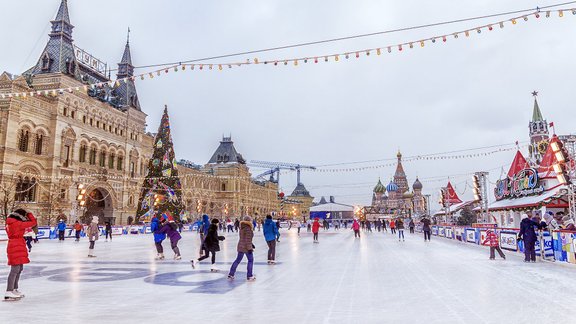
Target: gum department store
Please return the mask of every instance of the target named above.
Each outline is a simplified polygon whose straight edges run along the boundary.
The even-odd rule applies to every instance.
[[[34,66],[20,75],[15,75],[5,72],[0,75],[0,208],[2,214],[15,206],[21,206],[40,216],[40,223],[53,223],[63,215],[69,220],[98,215],[102,221],[108,220],[117,224],[127,224],[135,216],[142,179],[146,175],[154,139],[152,134],[146,132],[146,115],[141,109],[136,89],[129,40],[126,44],[117,71],[117,79],[128,78],[126,82],[116,82],[107,75],[107,65],[75,45],[72,36],[74,27],[70,22],[67,1],[62,0],[56,18],[52,21],[48,42]],[[178,167],[183,187],[183,203],[190,219],[204,212],[214,216],[263,215],[279,210],[278,187],[274,182],[252,180],[244,159],[236,151],[231,138],[224,138],[208,163],[202,167],[187,163],[179,163]],[[293,217],[307,216],[312,199],[306,190],[296,190],[289,198],[293,204],[289,210]],[[76,200],[78,183],[86,184],[89,197],[84,208],[79,208]],[[27,96],[6,95],[10,93],[27,93]],[[90,85],[106,82],[104,87],[94,87]],[[58,93],[53,89],[74,89]]]

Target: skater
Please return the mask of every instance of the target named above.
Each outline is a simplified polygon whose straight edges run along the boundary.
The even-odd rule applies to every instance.
[[[382,226],[383,232],[386,232],[387,234],[387,221],[385,220],[382,221]]]
[[[182,238],[178,230],[178,226],[175,222],[172,216],[167,212],[166,218],[163,219],[162,226],[158,232],[159,234],[165,233],[168,238],[170,238],[171,247],[174,253],[174,260],[180,260],[181,258],[180,252],[178,246],[178,241]]]
[[[74,225],[75,235],[75,241],[78,242],[79,242],[82,229],[83,229],[81,224],[77,221],[76,221]]]
[[[430,225],[431,223],[429,219],[425,217],[420,221],[423,225],[423,227],[422,227],[424,235],[425,241],[427,240],[430,241],[431,235],[431,230]]]
[[[380,219],[378,219],[375,221],[375,225],[378,232],[381,232],[382,228],[380,227],[382,227],[382,223]]]
[[[412,218],[410,218],[409,225],[409,232],[412,234],[416,233],[415,232],[415,224]]]
[[[367,232],[372,232],[372,222],[370,221],[366,221]]]
[[[110,222],[108,221],[109,222],[105,222],[105,233],[106,237],[105,241],[107,242],[108,241],[108,237],[110,237],[110,241],[112,241],[112,227]]]
[[[204,246],[203,249],[208,252],[197,260],[198,261],[192,260],[191,261],[192,268],[196,268],[196,265],[199,265],[199,262],[207,258],[208,258],[208,253],[211,253],[211,271],[216,272],[220,270],[215,266],[216,256],[216,252],[220,251],[219,242],[224,240],[226,238],[223,236],[218,236],[219,220],[217,219],[212,219],[211,224],[208,230],[207,234],[203,243]]]
[[[312,230],[314,243],[319,243],[318,239],[318,235],[320,227],[319,218],[315,218],[315,219],[312,225]]]
[[[228,232],[233,232],[234,230],[234,224],[230,218],[228,218],[226,222],[227,232],[230,233]]]
[[[59,241],[64,241],[65,237],[66,224],[63,219],[60,219],[58,224],[57,225],[58,233],[58,237]]]
[[[276,241],[280,235],[276,226],[272,219],[272,215],[267,215],[264,224],[263,228],[263,232],[266,242],[268,246],[268,265],[276,263],[275,259]]]
[[[209,228],[210,226],[210,221],[208,215],[204,214],[202,218],[202,224],[200,230],[200,246],[199,255],[200,257],[204,256],[208,256],[208,252],[204,248],[204,244],[203,244]]]
[[[32,213],[28,213],[23,209],[17,209],[9,215],[6,221],[6,231],[8,239],[7,248],[7,252],[8,264],[11,268],[7,280],[7,287],[4,300],[9,301],[14,301],[19,300],[25,296],[18,290],[19,286],[19,281],[20,275],[23,270],[23,265],[30,262],[25,241],[23,237],[26,229],[37,226],[37,222]]]
[[[506,258],[499,245],[498,238],[494,231],[495,230],[489,229],[486,232],[486,237],[482,244],[490,246],[490,260],[495,260],[495,252],[496,250],[502,259],[506,259]]]
[[[399,242],[402,238],[402,241],[404,241],[404,223],[401,218],[398,218],[395,224],[398,231]]]
[[[311,232],[311,223],[309,220],[307,223],[307,232]]]
[[[26,228],[23,236],[25,240],[28,250],[28,252],[31,252],[32,244],[31,244],[34,239],[35,241],[36,236],[35,233],[32,228]]]
[[[157,260],[163,260],[164,258],[162,242],[166,238],[166,234],[160,232],[161,226],[160,218],[163,216],[157,215],[151,219],[151,231],[153,234],[155,246],[157,251],[157,256],[154,258]]]
[[[277,220],[276,223],[277,229],[279,233],[280,227],[281,229],[280,221],[281,220]],[[277,236],[276,241],[277,243],[280,242],[279,239],[280,235],[278,235],[278,238]]]
[[[532,216],[530,212],[530,214],[522,214],[522,220],[520,224],[520,231],[518,236],[518,240],[523,240],[524,244],[524,251],[525,257],[524,262],[536,262],[535,243],[537,239],[536,233],[534,227],[541,228],[540,224],[532,220]]]
[[[92,258],[95,257],[94,252],[95,243],[98,239],[100,234],[100,230],[98,224],[99,219],[98,216],[92,216],[92,221],[88,226],[86,231],[86,235],[89,239],[90,244],[89,247],[89,252],[88,257]]]
[[[254,233],[253,231],[253,227],[250,216],[244,216],[242,222],[240,222],[240,226],[239,241],[237,247],[237,257],[231,267],[229,272],[228,279],[233,280],[237,268],[240,263],[246,254],[248,260],[247,269],[247,281],[253,281],[257,279],[253,274],[253,254],[254,246],[252,242]]]
[[[389,225],[390,223],[391,234],[395,234],[396,232],[396,223],[394,219],[391,219]]]
[[[352,230],[354,231],[355,237],[356,239],[356,237],[360,238],[360,225],[359,223],[355,218],[352,225]]]
[[[238,232],[239,230],[240,224],[240,220],[239,222],[238,218],[236,218],[234,224],[235,232]]]

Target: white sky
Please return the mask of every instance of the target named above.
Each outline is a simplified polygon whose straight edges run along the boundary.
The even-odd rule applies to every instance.
[[[294,66],[252,66],[223,71],[180,72],[138,83],[140,102],[148,117],[149,131],[155,132],[165,103],[169,106],[177,158],[184,158],[199,164],[207,163],[223,134],[231,133],[237,149],[248,160],[284,161],[315,165],[393,158],[399,148],[405,156],[456,150],[528,140],[528,124],[534,103],[530,91],[539,90],[539,103],[545,118],[555,122],[557,134],[574,133],[574,85],[576,44],[574,40],[576,17],[568,11],[563,17],[539,18],[476,34],[409,50],[345,61]],[[87,1],[69,0],[69,6],[75,44],[114,66],[121,58],[128,25],[131,29],[132,58],[136,66],[204,57],[371,32],[553,4],[555,1],[374,1],[367,0],[299,1],[261,0],[239,1],[191,1],[113,0]],[[4,27],[3,46],[0,52],[0,70],[19,74],[35,63],[47,40],[50,21],[54,16],[61,0],[5,0],[0,6],[0,20]],[[394,172],[394,166],[375,170],[341,173],[303,173],[303,182],[315,197],[334,195],[340,203],[369,204],[372,190],[379,176],[386,184]],[[242,61],[256,57],[262,61],[268,59],[318,55],[377,47],[449,33],[499,20],[495,19],[471,22],[236,58]],[[499,178],[501,165],[507,170],[515,152],[509,152],[476,159],[405,162],[404,167],[411,184],[417,175],[423,178],[447,176],[440,181],[424,181],[424,191],[435,197],[450,175],[490,169],[493,182]],[[295,174],[283,175],[281,186],[289,194],[295,186]],[[470,194],[464,183],[470,177],[451,177],[458,193]]]

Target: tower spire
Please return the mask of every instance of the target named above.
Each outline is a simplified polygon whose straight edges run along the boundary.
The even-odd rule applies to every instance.
[[[534,104],[532,121],[534,122],[539,121],[543,121],[544,119],[543,117],[537,101],[537,97],[538,93],[537,91],[533,91],[532,94],[534,98]]]
[[[118,65],[117,79],[123,79],[115,90],[119,98],[121,105],[125,107],[132,107],[140,110],[140,106],[135,85],[133,78],[134,74],[134,67],[132,63],[130,44],[130,28],[128,28],[127,39],[121,61]]]

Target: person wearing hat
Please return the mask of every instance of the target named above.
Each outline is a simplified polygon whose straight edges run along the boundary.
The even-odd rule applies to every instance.
[[[196,260],[191,260],[192,268],[196,269],[196,265],[199,265],[199,262],[209,257],[209,253],[211,253],[211,263],[212,265],[210,270],[213,272],[216,272],[220,270],[215,266],[216,256],[216,252],[220,251],[219,242],[224,240],[226,238],[223,236],[218,236],[218,224],[220,223],[218,219],[215,218],[211,220],[211,224],[209,228],[206,236],[203,243],[204,247],[202,248],[208,252],[195,261]]]
[[[520,231],[518,236],[518,240],[523,240],[524,244],[524,248],[525,258],[524,262],[536,262],[535,245],[536,239],[537,241],[537,236],[535,231],[535,227],[539,229],[541,228],[541,224],[532,220],[532,214],[525,214],[527,213],[521,215]]]
[[[4,299],[8,301],[15,300],[19,300],[25,296],[18,290],[19,286],[19,281],[20,275],[23,270],[23,265],[29,263],[28,252],[24,238],[24,233],[27,228],[32,228],[37,226],[37,222],[32,213],[29,213],[23,209],[18,209],[9,214],[6,220],[6,232],[8,237],[7,252],[8,264],[11,268],[7,280],[7,287]]]
[[[263,232],[265,240],[268,246],[268,264],[275,264],[276,241],[280,235],[271,215],[267,215],[263,227]]]
[[[178,241],[182,238],[178,230],[178,227],[173,218],[171,214],[167,210],[165,214],[166,217],[162,221],[162,226],[156,233],[160,234],[164,234],[170,239],[171,247],[174,253],[174,260],[180,260],[181,258],[180,252],[178,246]]]
[[[319,243],[318,238],[318,237],[320,226],[319,218],[317,217],[316,216],[312,225],[313,241],[315,243]]]
[[[60,219],[58,225],[57,223],[58,235],[59,241],[64,241],[65,237],[66,224],[63,219]]]
[[[89,248],[89,252],[88,257],[92,258],[95,257],[94,252],[95,243],[98,239],[100,234],[100,230],[98,224],[99,220],[99,216],[93,216],[91,222],[88,226],[86,230],[86,235],[88,238],[90,243]]]
[[[240,223],[239,237],[239,241],[237,247],[237,257],[231,267],[229,272],[228,279],[233,280],[237,268],[240,263],[246,254],[248,260],[247,271],[247,281],[253,281],[257,279],[253,274],[253,254],[254,246],[252,242],[254,234],[252,220],[250,216],[244,216],[242,221]]]

